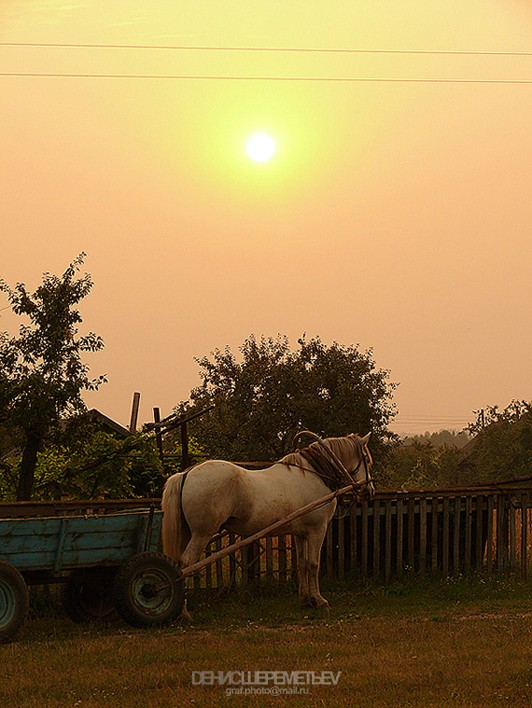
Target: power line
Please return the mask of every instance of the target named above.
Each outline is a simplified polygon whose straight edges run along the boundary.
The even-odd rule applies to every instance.
[[[392,83],[433,84],[506,84],[523,85],[532,84],[532,79],[515,79],[439,78],[384,77],[349,77],[327,76],[250,76],[228,75],[187,75],[165,74],[107,74],[52,72],[0,72],[0,77],[58,78],[128,79],[147,80],[228,81],[298,82],[333,82],[356,83]]]
[[[344,54],[377,54],[406,55],[493,56],[532,56],[532,52],[528,51],[482,50],[437,50],[415,49],[376,49],[340,48],[273,47],[213,46],[161,45],[117,44],[89,43],[53,43],[31,42],[0,42],[0,46],[11,47],[95,49],[123,49],[146,50],[196,51],[215,52],[253,52],[276,53],[321,53]]]

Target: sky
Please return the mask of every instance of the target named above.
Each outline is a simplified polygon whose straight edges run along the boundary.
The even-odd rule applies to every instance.
[[[287,335],[294,349],[301,335],[372,350],[377,367],[390,370],[398,413],[392,428],[401,433],[464,427],[484,405],[506,406],[512,399],[531,399],[532,328],[530,324],[532,232],[532,7],[524,0],[372,0],[286,0],[114,1],[4,0],[0,6],[0,277],[35,288],[46,270],[60,275],[82,250],[95,286],[82,306],[83,328],[102,335],[107,347],[87,360],[95,376],[105,372],[109,382],[85,401],[127,426],[134,391],[141,392],[140,422],[151,420],[156,405],[164,416],[200,382],[197,358],[230,345],[234,352],[247,337]],[[273,138],[277,151],[269,162],[256,163],[245,154],[246,139],[260,131]],[[18,324],[0,296],[0,328],[12,331]]]

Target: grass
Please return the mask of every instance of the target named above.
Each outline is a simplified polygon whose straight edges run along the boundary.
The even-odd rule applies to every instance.
[[[247,589],[194,608],[194,625],[139,631],[117,622],[108,626],[79,626],[68,621],[50,599],[34,596],[31,617],[18,641],[0,648],[0,705],[5,706],[127,706],[228,705],[236,701],[250,706],[275,704],[286,699],[265,695],[227,696],[222,686],[192,686],[192,671],[342,671],[337,686],[309,686],[309,694],[289,696],[293,705],[410,706],[532,706],[532,584],[502,577],[490,580],[465,578],[378,586],[323,581],[323,591],[333,604],[328,612],[300,608],[291,587]]]

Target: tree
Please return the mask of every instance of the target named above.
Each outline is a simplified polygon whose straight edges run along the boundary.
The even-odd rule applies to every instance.
[[[460,472],[458,465],[460,454],[458,447],[445,445],[435,445],[430,439],[424,440],[420,438],[411,441],[408,445],[397,446],[390,455],[382,475],[381,483],[388,489],[431,489],[451,486],[461,483]]]
[[[29,318],[29,324],[21,324],[18,336],[10,337],[6,331],[0,333],[0,423],[8,429],[21,434],[23,450],[17,492],[17,500],[30,500],[32,492],[37,455],[47,435],[57,428],[61,417],[86,408],[80,394],[85,390],[95,390],[106,380],[103,376],[93,379],[89,378],[89,368],[82,360],[83,353],[100,351],[104,347],[102,339],[91,332],[84,336],[78,336],[78,325],[83,321],[76,306],[90,291],[93,284],[90,275],[76,276],[86,256],[83,252],[68,267],[61,277],[45,272],[41,285],[31,294],[21,282],[12,288],[0,278],[0,290],[6,293],[14,314]]]
[[[291,352],[287,337],[257,339],[251,335],[239,348],[241,356],[239,362],[229,347],[212,352],[212,359],[205,357],[198,359],[202,384],[191,391],[189,401],[180,403],[176,410],[180,415],[202,410],[214,403],[215,408],[208,414],[192,422],[191,429],[199,443],[211,457],[243,461],[257,460],[272,461],[291,451],[293,436],[306,428],[324,436],[340,436],[353,432],[373,432],[372,449],[377,449],[396,437],[386,429],[396,410],[390,399],[396,384],[389,382],[389,372],[375,367],[371,350],[362,353],[356,346],[344,346],[335,342],[328,347],[318,337],[308,340],[304,337],[298,340],[299,350]]]
[[[502,411],[496,405],[477,412],[477,421],[468,428],[473,433],[477,433],[471,453],[466,461],[466,465],[470,470],[469,474],[477,481],[518,478],[532,475],[532,402],[524,400],[514,400]]]

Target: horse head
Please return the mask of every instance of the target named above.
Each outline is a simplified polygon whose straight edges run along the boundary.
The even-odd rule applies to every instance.
[[[331,437],[323,439],[311,431],[306,430],[299,433],[294,439],[294,446],[303,435],[311,437],[314,441],[310,446],[297,453],[286,456],[282,461],[299,463],[298,454],[311,460],[316,468],[315,455],[309,455],[314,450],[316,454],[321,450],[319,457],[324,455],[336,470],[333,475],[337,488],[352,481],[356,481],[357,489],[357,496],[362,500],[371,500],[375,494],[375,487],[371,475],[371,469],[373,465],[373,460],[368,445],[371,436],[371,432],[362,437],[357,434],[352,434],[342,437]],[[318,468],[321,466],[318,458]],[[322,478],[323,474],[318,472]]]
[[[373,466],[373,460],[368,446],[371,435],[371,432],[362,437],[353,434],[349,437],[355,440],[355,444],[357,449],[357,456],[360,461],[356,463],[359,465],[355,479],[361,486],[360,497],[364,500],[368,501],[373,499],[376,490],[371,474],[371,470]]]
[[[372,433],[369,433],[362,437],[357,434],[350,434],[341,438],[328,438],[323,441],[334,453],[341,461],[349,474],[358,485],[358,490],[357,495],[361,500],[368,501],[374,497],[375,493],[375,487],[371,475],[371,471],[373,464],[373,460],[368,445]]]

